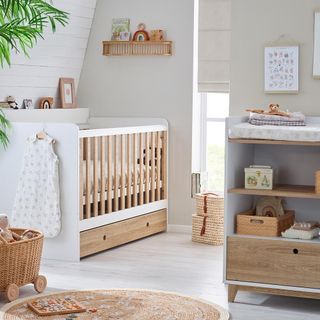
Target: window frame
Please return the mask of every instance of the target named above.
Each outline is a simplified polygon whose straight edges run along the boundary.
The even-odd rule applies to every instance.
[[[200,129],[200,162],[201,172],[208,172],[207,167],[207,132],[208,122],[220,123],[224,123],[226,118],[227,117],[207,117],[207,104],[208,102],[207,95],[211,93],[207,92],[201,92],[200,95],[200,122],[201,120]],[[226,92],[226,94],[231,94],[228,92]],[[215,92],[218,93],[222,93],[220,92]]]

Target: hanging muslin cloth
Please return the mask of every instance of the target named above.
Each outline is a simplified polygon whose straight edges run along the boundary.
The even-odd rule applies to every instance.
[[[40,140],[35,135],[27,138],[27,145],[23,160],[22,168],[14,203],[12,218],[12,226],[34,229],[42,231],[45,237],[52,238],[59,234],[61,227],[61,218],[59,198],[59,184],[58,167],[59,161],[57,156],[54,152],[52,144],[53,139],[47,135],[44,139]]]

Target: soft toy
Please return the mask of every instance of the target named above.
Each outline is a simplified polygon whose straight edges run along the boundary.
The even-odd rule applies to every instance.
[[[257,113],[259,114],[270,115],[274,115],[290,117],[290,113],[286,112],[280,110],[280,108],[279,104],[270,104],[269,106],[269,110],[259,109],[246,109],[247,112]]]
[[[0,214],[0,234],[4,240],[5,240],[10,243],[10,242],[14,242],[22,239],[21,238],[21,237],[15,233],[9,230],[9,223],[7,215],[3,214]]]
[[[13,96],[9,96],[7,99],[8,105],[9,103],[10,108],[14,109],[18,109],[18,103],[16,102],[14,97]]]

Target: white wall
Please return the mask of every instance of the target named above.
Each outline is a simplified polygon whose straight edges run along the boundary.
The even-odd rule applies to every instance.
[[[265,107],[271,103],[279,103],[282,108],[294,111],[301,111],[308,115],[320,115],[320,109],[319,80],[312,79],[313,49],[313,36],[314,10],[320,9],[320,0],[310,0],[306,1],[296,0],[232,0],[232,7],[231,75],[230,113],[234,115],[244,114],[244,110],[248,107]],[[281,34],[285,34],[287,39],[291,39],[300,43],[300,93],[296,95],[280,94],[275,95],[265,94],[263,90],[263,46],[271,41],[277,40]]]
[[[5,101],[8,95],[13,95],[20,104],[24,98],[31,98],[38,106],[37,102],[40,97],[49,96],[58,97],[58,86],[60,77],[70,77],[75,79],[77,86],[79,79],[87,46],[87,43],[97,0],[54,0],[53,3],[57,7],[70,13],[70,22],[65,28],[58,26],[56,33],[53,34],[48,30],[45,35],[45,40],[39,40],[35,48],[30,51],[30,59],[20,55],[14,55],[12,61],[12,66],[4,69],[0,69],[0,101]],[[59,100],[56,100],[56,105],[59,106]]]
[[[161,1],[151,0],[98,0],[96,11],[78,92],[78,101],[81,107],[90,107],[92,115],[97,116],[120,117],[162,117],[167,119],[170,125],[169,176],[169,195],[170,215],[169,222],[173,224],[191,224],[192,203],[190,196],[192,127],[193,40],[193,0],[165,0]],[[167,38],[174,41],[173,57],[108,57],[102,56],[102,41],[110,39],[112,18],[127,17],[131,19],[131,31],[135,31],[138,22],[145,22],[148,29],[164,29],[167,33]]]

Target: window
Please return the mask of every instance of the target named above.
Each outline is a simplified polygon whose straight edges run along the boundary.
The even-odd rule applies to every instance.
[[[225,145],[225,119],[228,115],[229,111],[229,93],[202,93],[201,96],[202,131],[201,162],[202,171],[207,173],[204,179],[204,189],[215,192],[223,192],[224,188],[224,157],[225,153],[224,149]]]

